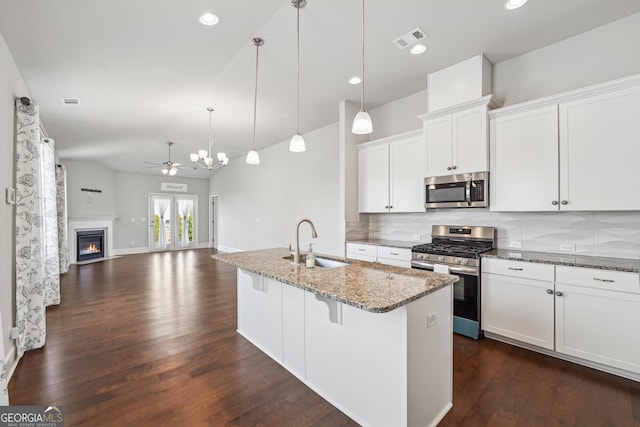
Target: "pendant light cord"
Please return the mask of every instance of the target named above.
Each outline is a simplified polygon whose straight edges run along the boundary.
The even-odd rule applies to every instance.
[[[297,7],[297,68],[297,134],[300,134],[300,128],[299,124],[300,120],[300,0],[298,0]]]
[[[208,108],[209,116],[209,150],[208,157],[213,158],[213,147],[212,128],[212,114],[213,110],[212,108]]]
[[[364,87],[365,83],[364,70],[365,44],[364,33],[365,18],[364,20],[365,8],[365,0],[362,0],[362,24],[361,28],[362,34],[361,32],[362,40],[362,54],[361,73],[362,77],[361,84],[361,111],[364,111]]]
[[[257,105],[258,82],[258,59],[260,43],[258,41],[256,44],[256,62],[255,79],[254,102],[253,126],[253,149],[255,152],[255,145],[256,127]]]

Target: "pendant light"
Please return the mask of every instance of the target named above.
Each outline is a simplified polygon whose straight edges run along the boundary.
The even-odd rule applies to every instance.
[[[352,133],[357,134],[368,134],[372,133],[373,129],[371,118],[364,108],[364,86],[365,82],[364,73],[364,54],[365,50],[364,43],[364,0],[362,0],[362,54],[361,61],[362,59],[361,68],[361,107],[354,119],[352,127]]]
[[[300,133],[300,124],[299,126],[300,118],[300,9],[306,5],[306,0],[291,0],[292,5],[297,9],[297,121],[296,134],[291,139],[289,149],[292,152],[302,152],[306,151],[306,145],[304,140]]]
[[[256,47],[256,56],[255,79],[254,104],[253,125],[253,144],[252,148],[247,155],[246,160],[247,164],[259,164],[260,160],[259,155],[255,148],[256,130],[257,101],[258,79],[258,71],[259,47],[263,45],[264,41],[260,38],[252,38],[252,42]]]
[[[214,170],[227,165],[229,159],[224,152],[217,153],[217,162],[214,164],[213,151],[212,120],[212,116],[213,108],[210,107],[206,109],[209,113],[209,138],[208,151],[204,150],[199,150],[198,153],[190,153],[190,159],[191,161],[201,167],[210,170]]]

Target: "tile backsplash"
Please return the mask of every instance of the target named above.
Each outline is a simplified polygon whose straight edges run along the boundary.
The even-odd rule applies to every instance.
[[[442,209],[422,213],[400,214],[360,214],[361,220],[347,224],[348,238],[360,238],[364,237],[397,240],[414,241],[419,236],[421,241],[431,241],[431,224],[453,225],[471,225],[492,226],[497,228],[498,248],[508,249],[511,241],[521,242],[523,250],[640,259],[640,212],[576,212],[514,213],[492,212],[487,209]],[[575,245],[575,251],[563,251],[560,245]],[[368,223],[368,236],[366,236],[366,225]]]

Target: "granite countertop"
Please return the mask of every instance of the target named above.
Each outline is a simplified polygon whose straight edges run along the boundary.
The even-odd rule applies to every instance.
[[[497,249],[481,254],[482,258],[493,258],[508,259],[522,261],[576,267],[580,267],[636,273],[640,273],[640,260],[620,258],[600,257],[579,255],[563,254],[539,252]]]
[[[411,249],[415,246],[424,242],[419,241],[408,241],[396,240],[374,239],[357,239],[353,240],[347,240],[347,243],[353,243],[366,244],[370,245],[391,247],[400,248]]]
[[[316,267],[308,270],[303,263],[297,265],[283,258],[289,255],[288,250],[284,248],[277,248],[252,251],[220,254],[213,254],[212,258],[222,261],[251,272],[259,274],[314,293],[370,312],[381,313],[387,312],[411,302],[457,281],[457,276],[434,273],[422,270],[402,268],[367,262],[350,260],[317,254],[317,257],[348,262],[347,266],[332,268]]]

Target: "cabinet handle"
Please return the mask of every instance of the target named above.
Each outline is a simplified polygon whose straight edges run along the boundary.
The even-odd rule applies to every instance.
[[[558,205],[558,201],[555,200],[550,203],[555,206]]]
[[[451,167],[447,167],[447,170],[452,170],[452,168]]]
[[[361,251],[365,251],[365,249],[363,248],[359,248],[356,250]]]
[[[561,203],[563,205],[567,205],[568,203],[568,201],[566,200],[562,200]]]
[[[523,271],[523,268],[520,268],[508,267],[509,270],[519,271]]]
[[[546,293],[551,295],[555,293],[554,292],[552,289],[546,289]]]
[[[560,291],[556,291],[555,294],[556,296],[561,297],[563,296],[563,293]]]
[[[393,209],[393,205],[390,205],[389,208],[392,209]]]
[[[399,253],[394,252],[390,252],[391,255],[399,256]]]
[[[453,171],[454,170],[457,169],[457,166],[453,165],[455,166],[452,166]]]
[[[602,282],[607,283],[613,283],[616,281],[611,279],[607,279],[595,278],[594,276],[593,280]]]

